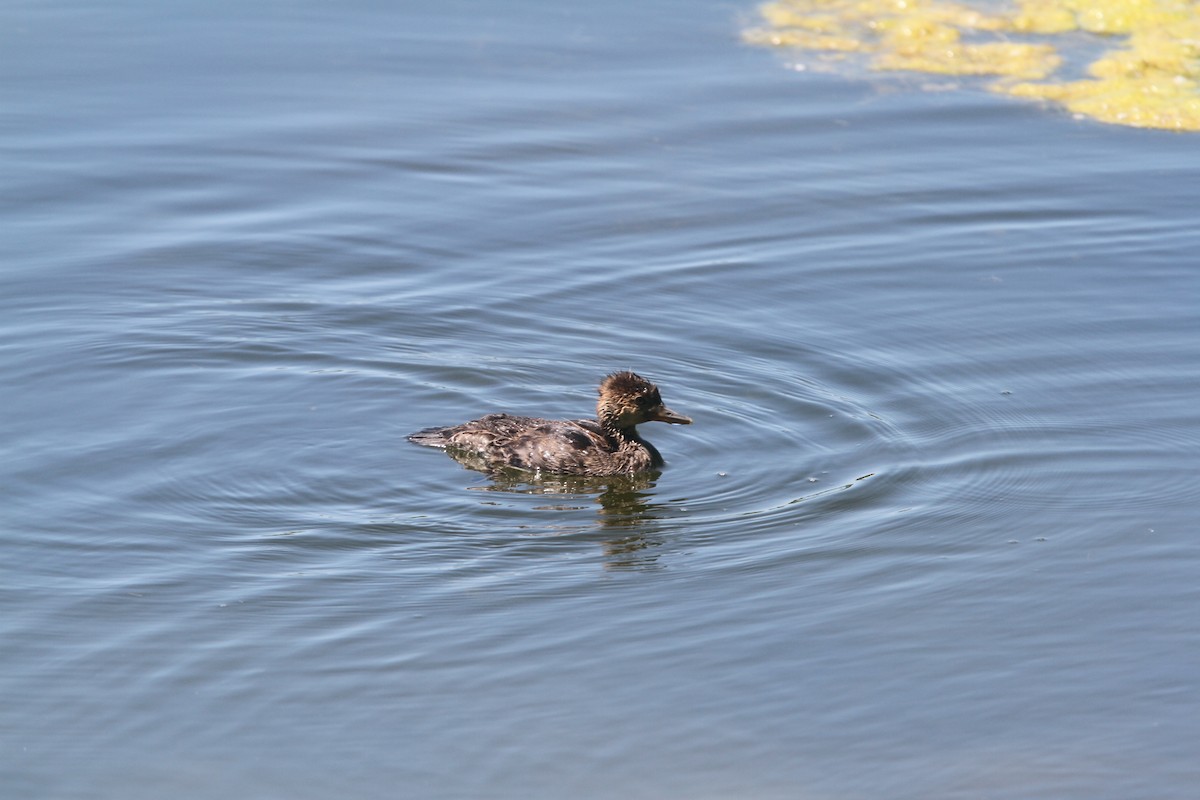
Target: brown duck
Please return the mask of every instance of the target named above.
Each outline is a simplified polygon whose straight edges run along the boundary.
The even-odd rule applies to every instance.
[[[508,467],[554,473],[593,476],[628,474],[661,468],[664,462],[657,449],[639,436],[635,426],[644,422],[657,421],[675,424],[691,424],[691,419],[666,408],[655,384],[632,372],[622,371],[607,376],[600,385],[596,420],[554,420],[498,414],[491,414],[457,426],[430,428],[411,434],[409,440],[420,445],[441,448],[472,457],[489,469]]]

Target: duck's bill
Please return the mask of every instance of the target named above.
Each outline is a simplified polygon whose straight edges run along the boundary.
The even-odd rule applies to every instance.
[[[664,406],[660,406],[656,413],[652,418],[653,421],[659,421],[674,424],[692,424],[691,418],[675,412]]]

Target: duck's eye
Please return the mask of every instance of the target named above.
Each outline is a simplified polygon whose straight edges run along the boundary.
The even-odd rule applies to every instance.
[[[644,395],[639,397],[637,403],[640,409],[650,409],[662,404],[659,396],[655,395]]]

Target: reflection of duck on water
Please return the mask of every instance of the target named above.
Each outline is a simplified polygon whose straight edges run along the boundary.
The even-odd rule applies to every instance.
[[[470,486],[471,490],[543,497],[550,501],[545,505],[535,507],[535,510],[581,510],[586,507],[575,504],[582,500],[593,500],[600,506],[599,523],[602,527],[632,527],[661,516],[659,504],[651,502],[658,472],[605,476],[580,476],[542,473],[537,474],[511,469],[503,469],[489,473],[490,482],[486,485]]]
[[[601,476],[637,473],[660,468],[664,462],[658,451],[638,435],[635,425],[652,421],[690,425],[691,419],[668,409],[663,403],[656,385],[633,373],[625,371],[607,376],[600,385],[596,420],[553,420],[498,414],[492,414],[457,426],[425,429],[407,437],[416,444],[447,449],[454,455],[462,455],[467,465],[489,471],[505,467],[572,475]]]
[[[555,512],[545,529],[531,535],[549,535],[586,534],[593,529],[603,531],[601,543],[605,557],[605,569],[643,569],[653,567],[661,554],[658,549],[666,542],[660,521],[672,511],[671,502],[655,501],[653,490],[660,473],[655,471],[609,476],[585,476],[528,472],[514,469],[501,469],[489,472],[489,483],[468,487],[473,490],[491,493],[508,493],[544,497],[548,503],[534,507],[535,511]],[[577,524],[560,512],[585,511],[587,507],[580,502],[589,499],[600,505],[595,524]],[[528,526],[538,530],[539,525]],[[455,454],[456,459],[466,460]]]

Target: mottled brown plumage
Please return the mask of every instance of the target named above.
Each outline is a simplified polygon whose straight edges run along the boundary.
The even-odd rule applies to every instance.
[[[691,419],[666,408],[654,383],[626,370],[607,376],[600,385],[596,420],[554,420],[498,414],[493,414],[456,426],[425,429],[410,435],[409,440],[420,445],[442,448],[469,456],[489,470],[507,467],[555,473],[596,476],[636,473],[660,468],[664,462],[658,451],[638,435],[635,425],[651,421],[690,425]]]

